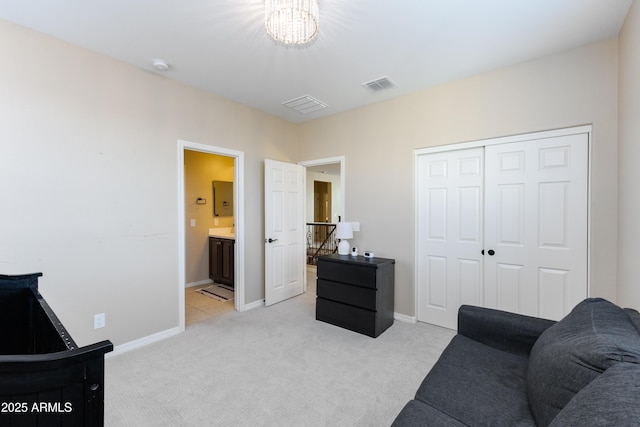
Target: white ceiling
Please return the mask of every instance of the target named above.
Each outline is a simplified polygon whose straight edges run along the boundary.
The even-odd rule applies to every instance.
[[[320,32],[315,41],[303,48],[287,48],[272,41],[264,31],[263,0],[0,0],[0,18],[25,26],[149,70],[154,57],[164,59],[171,65],[165,76],[253,107],[293,122],[300,122],[374,103],[443,83],[602,40],[617,35],[633,0],[319,0]],[[284,107],[281,103],[307,94],[329,105],[326,109],[304,115]],[[374,94],[360,85],[387,75],[398,87]]]

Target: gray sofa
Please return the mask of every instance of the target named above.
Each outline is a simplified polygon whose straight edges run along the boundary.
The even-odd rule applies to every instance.
[[[394,426],[640,426],[640,314],[634,310],[621,308],[603,299],[594,298],[582,301],[564,318],[558,322],[472,306],[461,306],[458,316],[458,332],[421,384],[413,400],[408,402],[394,421]]]

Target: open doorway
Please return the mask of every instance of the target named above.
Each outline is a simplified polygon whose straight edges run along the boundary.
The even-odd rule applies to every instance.
[[[332,215],[332,182],[313,180],[314,190],[314,216],[313,220],[316,222],[330,222]]]
[[[231,263],[227,266],[226,277],[231,274],[233,281],[233,298],[228,307],[239,311],[244,310],[244,247],[243,243],[244,227],[244,191],[243,174],[244,154],[238,151],[178,140],[178,160],[179,262],[178,307],[180,330],[186,328],[186,289],[193,287],[203,287],[212,282],[210,274],[211,252],[210,247],[211,241],[209,237],[212,232],[219,234],[223,233],[226,240],[233,241],[233,245],[224,251]],[[226,210],[216,215],[214,181],[226,183],[231,189],[223,204]]]
[[[331,240],[331,228],[345,216],[345,156],[336,157],[299,162],[306,167],[306,183],[307,181],[305,216],[307,224],[307,255],[306,259],[307,269],[307,287],[315,292],[315,259],[319,256],[326,254],[326,251],[333,251],[331,244],[327,240]],[[329,243],[323,245],[323,241]]]
[[[332,181],[322,181],[314,179],[313,184],[314,206],[313,223],[330,223],[332,216]],[[328,227],[316,227],[313,231],[313,238],[317,241],[322,241],[326,239],[328,234]]]
[[[234,256],[235,236],[234,230],[235,218],[233,206],[234,167],[235,161],[233,157],[193,150],[184,150],[184,180],[186,225],[185,232],[185,327],[223,314],[234,309],[235,292],[233,275],[235,268]]]

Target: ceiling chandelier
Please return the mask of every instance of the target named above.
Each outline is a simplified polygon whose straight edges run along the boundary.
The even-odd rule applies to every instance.
[[[286,45],[299,45],[307,43],[314,39],[318,32],[319,26],[319,16],[317,0],[265,0],[265,25],[267,32],[273,39]]]

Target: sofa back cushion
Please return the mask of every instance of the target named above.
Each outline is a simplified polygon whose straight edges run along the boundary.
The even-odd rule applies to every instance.
[[[636,427],[640,425],[640,365],[631,363],[617,363],[595,379],[579,392],[553,420],[550,426],[554,427],[579,426],[602,427]]]
[[[631,322],[634,326],[640,335],[640,313],[637,311],[632,309],[626,308],[622,310],[626,311],[625,312],[629,317]]]
[[[579,304],[563,319],[543,332],[532,348],[527,375],[527,393],[532,412],[539,425],[548,425],[576,394],[608,368],[619,362],[640,364],[640,335],[623,309],[601,298],[586,299]]]

